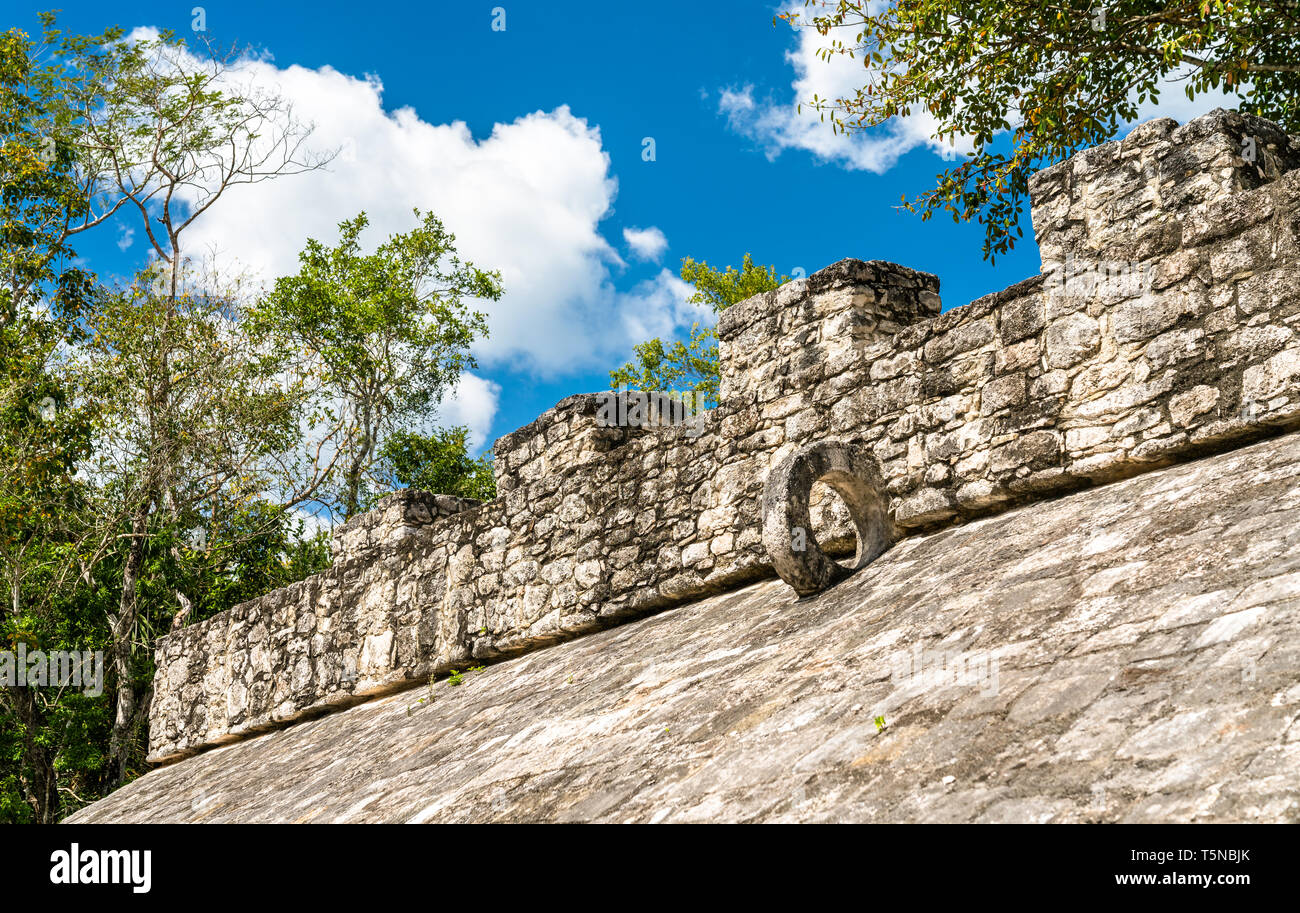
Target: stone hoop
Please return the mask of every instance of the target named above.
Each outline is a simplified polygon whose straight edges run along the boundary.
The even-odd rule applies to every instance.
[[[864,447],[839,441],[827,441],[805,446],[782,460],[769,474],[764,487],[762,541],[778,575],[802,596],[814,595],[870,563],[893,544],[894,528],[888,514],[888,501],[877,462]],[[811,531],[810,496],[814,482],[825,482],[841,496],[857,531],[857,549],[851,566],[840,565],[822,550]]]

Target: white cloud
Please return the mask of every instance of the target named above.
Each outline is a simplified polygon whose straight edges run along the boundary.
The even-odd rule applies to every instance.
[[[922,146],[949,160],[969,151],[969,145],[932,139],[936,120],[924,111],[890,119],[886,124],[849,134],[837,133],[808,105],[814,97],[827,100],[853,96],[856,89],[866,84],[867,77],[861,56],[832,55],[829,61],[816,56],[827,40],[811,27],[796,29],[796,43],[784,56],[795,72],[789,96],[781,99],[755,99],[753,86],[725,89],[720,93],[718,109],[733,129],[758,141],[771,159],[788,149],[801,150],[850,169],[882,173],[890,169],[903,154]]]
[[[658,261],[666,250],[668,245],[667,238],[661,230],[654,226],[644,229],[632,227],[623,229],[623,236],[634,257],[648,261]]]
[[[671,335],[676,328],[689,326],[696,322],[713,323],[713,313],[707,307],[687,303],[687,299],[694,293],[694,289],[665,267],[657,275],[638,284],[629,294],[629,301],[638,302],[640,306],[624,308],[621,315],[621,337],[638,341],[653,337]]]
[[[456,386],[440,403],[437,416],[433,424],[439,427],[466,426],[469,430],[467,441],[472,452],[478,452],[485,444],[499,405],[501,386],[495,382],[467,372],[461,375]]]
[[[434,211],[456,236],[459,255],[482,267],[500,270],[506,292],[501,301],[477,306],[488,314],[490,335],[473,346],[483,368],[508,367],[550,377],[609,367],[639,340],[626,336],[627,328],[643,322],[662,323],[666,313],[648,316],[647,310],[674,306],[658,282],[626,293],[615,285],[615,274],[626,265],[598,228],[611,211],[617,188],[598,129],[563,105],[494,125],[489,135],[475,138],[464,122],[429,124],[411,107],[385,111],[379,77],[356,78],[330,68],[278,67],[268,59],[242,61],[234,79],[277,91],[293,104],[295,116],[316,126],[310,142],[315,150],[344,150],[327,170],[233,188],[194,225],[186,242],[189,252],[213,248],[267,279],[297,271],[297,255],[309,237],[333,244],[338,222],[364,210],[371,219],[363,247],[415,226],[412,207]]]
[[[973,147],[967,138],[957,137],[955,144],[932,138],[937,122],[926,110],[893,118],[881,125],[847,134],[837,133],[808,105],[814,97],[824,100],[851,98],[869,81],[862,57],[833,54],[828,61],[816,54],[829,40],[810,27],[799,27],[794,45],[784,56],[795,72],[788,97],[756,99],[753,85],[723,89],[719,94],[718,109],[734,130],[760,143],[770,160],[791,149],[812,153],[821,161],[834,163],[848,169],[884,173],[894,166],[902,155],[916,148],[926,148],[947,161],[966,155]],[[1181,79],[1185,70],[1163,82],[1158,102],[1141,103],[1134,124],[1157,117],[1171,117],[1183,123],[1216,107],[1236,108],[1237,98],[1218,90],[1187,100]]]
[[[134,235],[134,229],[124,225],[119,228],[119,237],[116,243],[119,250],[124,252],[132,246]]]

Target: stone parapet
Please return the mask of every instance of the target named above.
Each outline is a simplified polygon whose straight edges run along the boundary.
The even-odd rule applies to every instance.
[[[1045,273],[940,315],[937,278],[888,263],[848,260],[728,309],[719,320],[721,403],[684,425],[609,420],[609,393],[571,397],[494,446],[499,497],[483,504],[405,492],[337,530],[332,570],[161,639],[151,718],[150,759],[167,760],[478,662],[509,656],[773,574],[761,529],[764,484],[772,468],[812,443],[837,440],[874,459],[889,521],[905,536],[1251,441],[1300,424],[1300,143],[1266,123],[1218,110],[1181,128],[1162,120],[1043,172],[1030,185]],[[810,531],[822,545],[853,546],[852,528],[840,502],[823,498]],[[1253,136],[1255,161],[1233,158]]]

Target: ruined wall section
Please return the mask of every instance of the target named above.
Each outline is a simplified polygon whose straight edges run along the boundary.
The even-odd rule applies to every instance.
[[[927,529],[1271,434],[1300,423],[1300,142],[1264,122],[1216,111],[1183,127],[1160,120],[1039,174],[1033,182],[1034,221],[1047,273],[940,316],[937,278],[888,263],[848,260],[729,309],[720,317],[721,405],[685,427],[610,427],[602,422],[600,393],[571,397],[495,445],[498,498],[482,505],[405,491],[336,531],[333,569],[160,640],[151,716],[151,760],[164,760],[414,683],[476,661],[509,656],[772,573],[760,539],[762,488],[770,468],[803,444],[835,438],[866,443],[881,466],[895,523],[905,531]],[[830,501],[814,523],[820,542],[844,537],[847,526]],[[1101,266],[1105,282],[1072,273]]]
[[[399,493],[335,531],[332,569],[160,640],[151,719],[151,760],[160,761],[427,680],[432,675],[529,650],[772,574],[760,537],[762,479],[787,440],[785,428],[746,433],[755,416],[752,404],[723,404],[683,424],[607,425],[609,393],[568,397],[531,424],[499,439],[494,447],[498,497],[485,505],[411,491]],[[938,279],[897,266],[845,261],[779,291],[777,319],[796,343],[781,346],[806,373],[786,376],[785,385],[805,384],[823,363],[850,364],[869,343],[881,343],[907,321],[939,313]],[[817,522],[831,537],[848,538],[848,518],[827,500]],[[790,427],[790,441],[800,440],[798,419]]]
[[[441,617],[421,610],[445,598],[445,574],[410,575],[408,569],[428,556],[428,533],[439,519],[475,509],[479,502],[405,490],[387,498],[377,508],[335,529],[332,543],[334,563],[327,571],[250,601],[159,640],[151,706],[151,756],[167,757],[195,745],[220,743],[391,690],[395,683],[420,674],[440,640]]]
[[[810,367],[793,351],[775,368],[746,365],[744,353],[780,352],[787,343],[774,294],[754,299],[724,314],[720,324],[724,369],[742,375],[729,388],[743,390],[756,413],[749,434],[782,433],[791,440],[836,437],[870,444],[887,482],[896,524],[917,530],[1028,500],[1130,475],[1158,465],[1296,426],[1300,417],[1300,141],[1264,121],[1218,111],[1182,127],[1167,119],[1138,127],[1125,140],[1098,147],[1039,174],[1032,184],[1035,224],[1048,272],[932,320],[918,321],[842,363]],[[1252,137],[1255,162],[1240,158]]]

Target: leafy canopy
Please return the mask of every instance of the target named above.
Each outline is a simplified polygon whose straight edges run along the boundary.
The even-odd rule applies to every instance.
[[[191,282],[181,236],[230,187],[320,167],[327,158],[306,153],[302,143],[311,128],[295,120],[288,102],[227,78],[237,54],[189,46],[168,33],[144,41],[126,40],[120,27],[86,37],[59,30],[52,14],[41,14],[36,38],[16,28],[0,33],[0,583],[0,643],[101,650],[108,654],[106,692],[96,697],[62,689],[0,689],[0,820],[54,821],[143,769],[142,735],[155,636],[328,566],[329,544],[323,535],[308,536],[289,510],[311,496],[317,473],[297,485],[303,403],[312,389],[279,350],[250,335],[238,292],[216,282]],[[127,288],[109,289],[79,265],[72,241],[123,211],[137,215],[158,259]]]
[[[92,276],[77,266],[70,238],[85,227],[91,205],[83,185],[85,169],[73,138],[81,128],[71,98],[96,99],[98,94],[84,72],[69,60],[97,58],[120,38],[121,29],[111,29],[99,36],[70,38],[53,29],[53,18],[42,16],[45,27],[38,41],[16,27],[0,34],[0,177],[4,186],[0,202],[0,323],[9,324],[43,300],[50,314],[70,329],[83,310]]]
[[[419,225],[408,233],[392,235],[371,253],[362,252],[360,238],[369,222],[364,212],[339,224],[340,241],[331,248],[312,238],[300,256],[300,273],[277,280],[274,289],[253,312],[251,326],[279,346],[299,350],[319,374],[322,390],[329,401],[324,416],[340,423],[343,477],[337,500],[346,516],[357,512],[365,502],[367,487],[383,483],[371,472],[383,436],[425,416],[465,370],[476,364],[468,349],[475,338],[487,333],[486,316],[468,306],[471,299],[498,300],[502,293],[499,274],[481,269],[457,256],[454,237],[434,214],[415,212]]]
[[[707,405],[715,405],[718,397],[718,352],[716,328],[695,322],[686,341],[677,340],[667,344],[659,337],[634,346],[635,358],[610,373],[612,387],[661,392],[690,391],[702,395]],[[789,280],[788,276],[778,276],[774,266],[763,267],[754,265],[751,254],[745,252],[740,270],[730,265],[719,271],[703,261],[685,258],[680,271],[681,279],[691,284],[695,290],[687,303],[709,308],[715,315],[734,304],[778,287]]]
[[[492,500],[496,495],[496,485],[491,462],[487,455],[474,460],[468,452],[466,427],[458,427],[438,430],[428,435],[406,430],[397,430],[386,439],[381,449],[381,456],[387,463],[395,480],[399,483],[413,489],[483,501]]]
[[[893,117],[925,112],[934,120],[934,137],[951,141],[963,136],[974,145],[969,158],[938,176],[937,186],[902,205],[926,218],[945,210],[956,220],[976,219],[985,226],[984,255],[990,259],[1009,250],[1023,233],[1018,224],[1032,171],[1111,138],[1121,124],[1137,119],[1138,105],[1156,98],[1167,80],[1180,80],[1188,99],[1218,89],[1240,98],[1240,110],[1274,120],[1293,133],[1300,130],[1300,6],[1293,0],[895,0],[887,3],[853,0],[829,3],[807,0],[805,11],[785,13],[781,18],[815,28],[830,39],[820,56],[847,55],[862,60],[866,83],[847,98],[812,98],[810,105],[839,132],[871,128]],[[993,150],[996,135],[1010,130],[1011,153]]]

